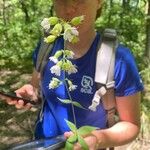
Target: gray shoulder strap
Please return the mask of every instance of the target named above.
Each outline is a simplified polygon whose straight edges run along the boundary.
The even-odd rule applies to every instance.
[[[41,41],[39,51],[37,57],[36,66],[36,70],[40,73],[42,73],[45,65],[46,65],[47,61],[48,61],[48,57],[52,49],[53,45],[54,44],[46,44],[48,43],[44,42],[44,38],[41,38]]]
[[[36,65],[36,69],[39,73],[40,77],[42,77],[43,71],[43,70],[45,66],[48,61],[48,58],[51,51],[52,51],[53,45],[52,43],[48,44],[45,42],[44,43],[44,38],[41,38],[41,41],[39,51],[37,57]],[[42,119],[43,115],[44,99],[43,93],[42,90],[39,90],[39,94],[42,99],[41,109],[39,117],[40,117],[40,121]],[[38,81],[34,80],[32,81],[35,83]],[[39,84],[40,88],[41,86],[41,81]]]
[[[115,30],[111,29],[105,29],[102,39],[102,42],[100,47],[97,53],[96,69],[95,76],[95,82],[98,83],[105,85],[109,86],[108,87],[109,89],[112,85],[113,88],[114,75],[114,71],[115,55],[115,50],[117,46],[117,42],[116,37],[117,35]]]
[[[99,66],[100,75],[99,73],[100,76],[97,78],[96,79],[98,83],[96,84],[102,85],[100,86],[105,85],[105,87],[107,91],[102,97],[102,101],[105,111],[106,109],[107,115],[107,126],[110,127],[114,125],[116,121],[115,120],[116,104],[114,92],[114,88],[115,84],[114,77],[115,59],[115,51],[118,45],[117,39],[117,35],[115,30],[110,29],[106,29],[104,33],[103,38],[102,44],[100,50],[101,55],[99,57],[97,61],[100,61],[104,63]],[[101,67],[101,72],[100,70]]]
[[[92,101],[92,105],[88,108],[92,110],[92,111],[96,111],[96,107],[100,104],[100,99],[102,99],[102,102],[104,106],[104,108],[107,112],[107,114],[108,126],[112,126],[115,122],[114,123],[115,105],[114,86],[114,73],[115,55],[115,50],[117,46],[117,35],[115,30],[111,29],[105,29],[101,42],[102,42],[99,49],[98,50],[97,55],[96,66],[95,77],[95,81],[97,84],[97,88],[98,88],[94,96]]]

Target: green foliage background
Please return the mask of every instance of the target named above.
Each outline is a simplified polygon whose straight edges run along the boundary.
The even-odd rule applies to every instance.
[[[1,3],[1,8],[0,25],[0,34],[1,32],[0,41],[0,67],[3,68],[8,68],[6,67],[12,68],[16,67],[21,68],[31,63],[31,55],[33,50],[36,46],[37,41],[40,37],[40,23],[43,17],[51,16],[52,12],[51,8],[52,4],[51,0],[45,1],[39,0],[28,0],[24,1],[20,0],[5,0],[5,8]],[[119,35],[120,41],[132,49],[137,60],[139,65],[143,64],[142,60],[141,60],[144,53],[145,45],[145,22],[146,18],[145,9],[145,3],[141,1],[137,6],[137,1],[126,4],[125,8],[122,7],[122,3],[116,0],[111,4],[109,0],[104,5],[102,16],[98,18],[96,22],[96,26],[101,30],[107,27],[117,29]]]
[[[16,69],[21,71],[21,73],[32,73],[32,53],[40,37],[41,33],[41,29],[40,24],[41,20],[45,17],[51,16],[53,14],[52,5],[52,1],[50,0],[1,0],[0,3],[0,71],[4,69],[16,70]],[[105,1],[101,16],[97,20],[95,24],[98,30],[101,31],[105,28],[116,28],[120,42],[129,47],[133,52],[145,85],[145,93],[143,93],[142,106],[142,116],[146,117],[141,119],[147,126],[142,126],[142,131],[148,132],[148,121],[150,120],[150,114],[148,111],[150,107],[150,74],[149,72],[150,68],[149,59],[145,56],[146,38],[146,20],[147,16],[145,12],[148,0],[130,0],[126,1],[114,0]]]
[[[52,6],[51,0],[44,1],[40,0],[28,0],[24,1],[14,0],[7,0],[9,1],[5,1],[5,6],[1,5],[4,8],[1,8],[0,25],[0,34],[1,32],[0,41],[0,67],[3,68],[23,68],[29,65],[30,64],[31,66],[31,60],[32,52],[35,47],[37,42],[40,37],[40,23],[42,19],[43,18],[50,15],[51,11],[51,4]]]

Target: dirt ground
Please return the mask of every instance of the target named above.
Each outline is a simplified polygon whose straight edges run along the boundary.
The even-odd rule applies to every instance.
[[[12,145],[20,143],[27,141],[32,140],[34,136],[34,125],[39,108],[32,109],[31,111],[19,110],[15,110],[17,109],[13,107],[15,106],[10,106],[5,103],[5,101],[1,100],[0,101],[0,150],[5,150]],[[30,80],[31,76],[30,74],[25,74],[23,75],[17,71],[14,71],[5,70],[1,71],[0,72],[0,89],[3,90],[10,90],[8,89],[14,90]],[[133,142],[129,144],[125,147],[119,150],[150,150],[150,144],[149,133],[144,133],[143,130],[145,131],[145,128],[150,128],[150,124],[146,125],[142,125],[142,129],[140,134],[138,138]],[[150,131],[150,130],[146,130],[149,131]]]

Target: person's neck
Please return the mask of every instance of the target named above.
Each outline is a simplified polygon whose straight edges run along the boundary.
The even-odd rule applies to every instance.
[[[92,31],[91,31],[84,33],[81,34],[80,32],[79,37],[79,41],[77,43],[73,44],[69,42],[66,42],[65,44],[65,48],[73,51],[75,55],[74,56],[75,59],[82,57],[89,49],[94,40],[96,35],[96,31],[94,30]]]

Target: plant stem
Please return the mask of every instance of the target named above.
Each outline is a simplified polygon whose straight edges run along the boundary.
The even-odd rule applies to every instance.
[[[73,119],[74,123],[77,128],[76,123],[76,119],[74,107],[73,103],[72,102],[71,104],[72,109]],[[68,95],[70,100],[73,102],[72,98],[69,91],[68,86],[66,82],[66,80],[64,80],[64,83],[67,90]],[[66,48],[65,39],[64,42],[64,51]],[[66,72],[64,72],[65,75],[64,79],[66,79]],[[63,59],[66,59],[65,55],[63,55]]]
[[[76,127],[76,119],[74,107],[74,106],[72,102],[71,104],[72,110],[74,123]],[[64,84],[65,82],[65,87],[66,87],[69,98],[69,99],[73,102],[72,98],[69,91],[66,81],[65,79]]]

